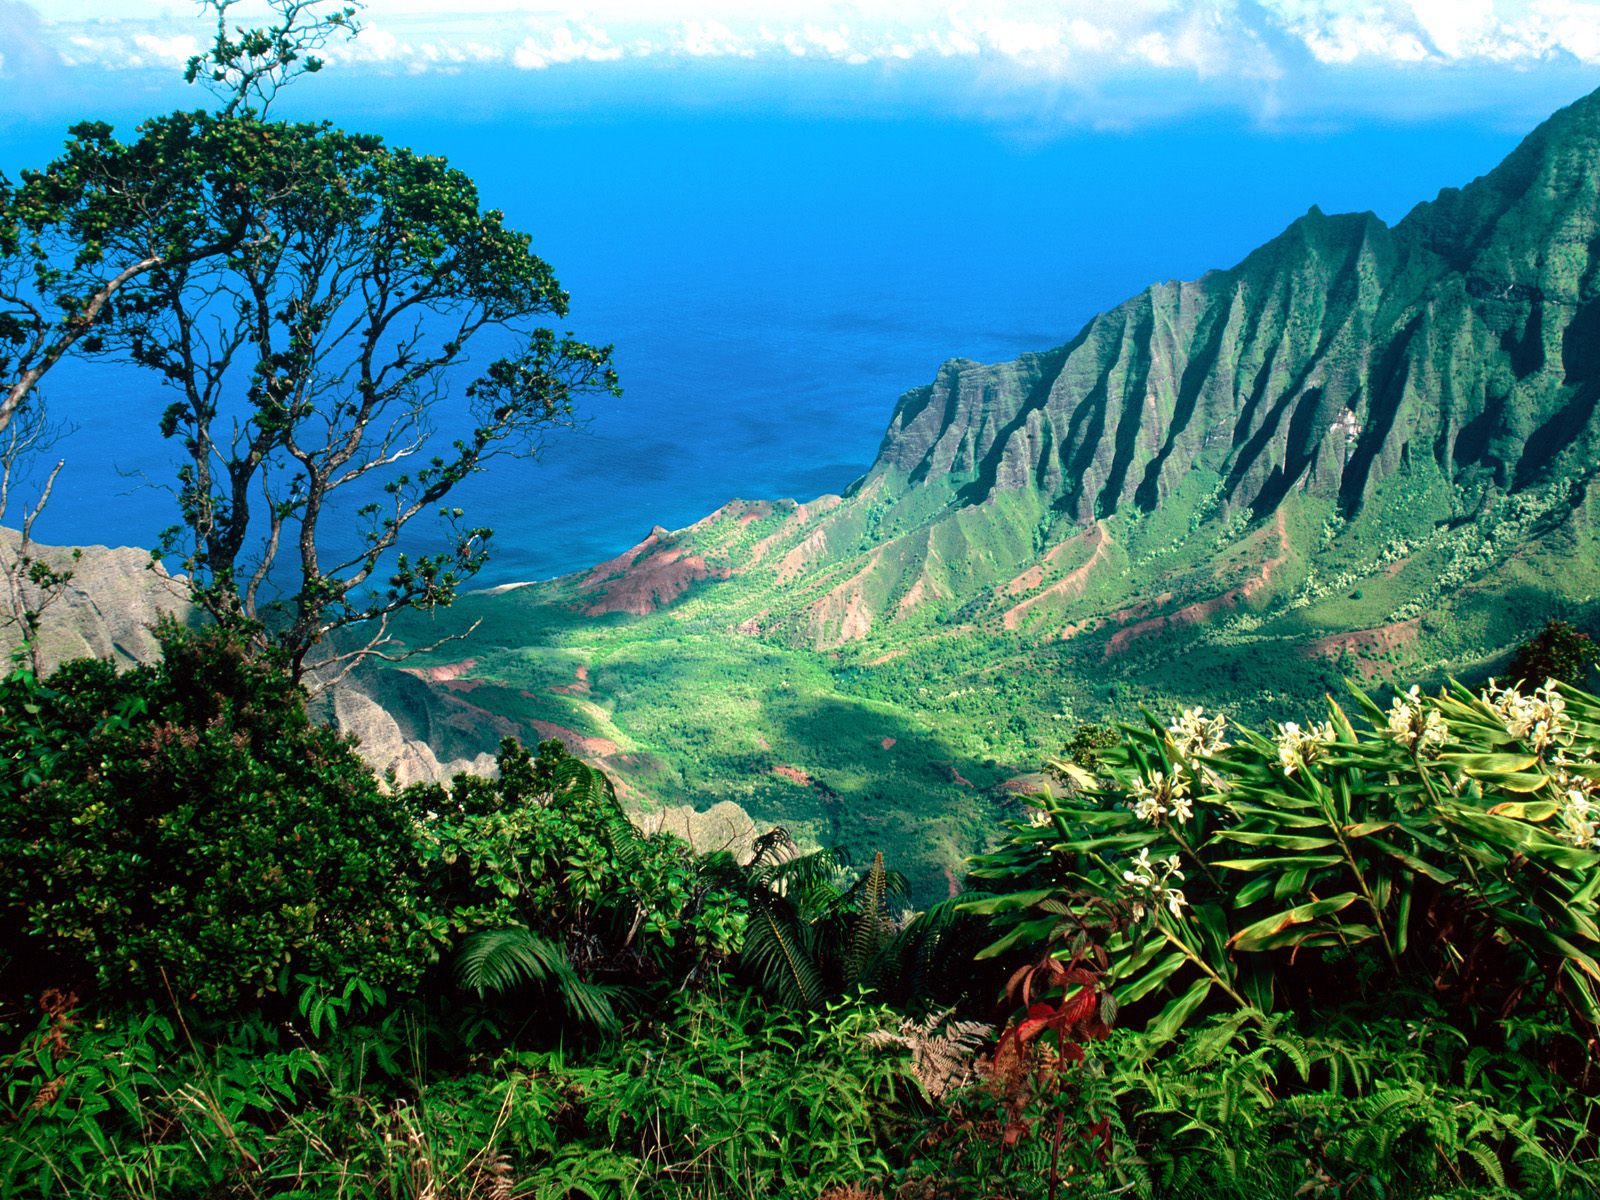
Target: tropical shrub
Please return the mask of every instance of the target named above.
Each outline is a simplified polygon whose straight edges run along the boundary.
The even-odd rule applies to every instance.
[[[1325,1015],[1310,1028],[1303,1018],[1246,1009],[1194,1021],[1172,1038],[1127,1030],[1080,1037],[1067,1061],[1034,1043],[1021,1055],[1000,1049],[983,1065],[979,1081],[934,1116],[902,1176],[901,1198],[933,1194],[953,1200],[1123,1196],[1152,1200],[1254,1200],[1258,1197],[1317,1197],[1327,1200],[1587,1198],[1600,1180],[1588,1128],[1594,1105],[1560,1076],[1531,1058],[1476,1048],[1452,1025],[1434,1016]],[[1068,1037],[1090,1030],[1068,1023]]]
[[[1383,709],[1358,691],[1365,729],[1331,701],[1327,720],[1305,728],[1287,721],[1267,736],[1241,729],[1230,744],[1224,721],[1193,709],[1172,723],[1125,727],[1122,746],[1103,760],[1101,773],[1068,794],[1041,796],[1033,823],[1016,826],[1005,846],[973,869],[1003,894],[970,906],[993,916],[1005,933],[985,954],[1041,944],[1062,929],[1082,930],[1107,949],[1110,989],[1123,1007],[1144,1002],[1155,1030],[1172,1033],[1205,1004],[1258,1009],[1341,1002],[1408,980],[1427,979],[1454,1004],[1491,1018],[1517,1013],[1560,1017],[1585,1041],[1599,1026],[1600,888],[1600,699],[1553,682],[1527,693],[1493,686],[1477,696],[1458,686],[1432,698],[1413,688]]]
[[[1456,1095],[1476,1123],[1471,1131],[1427,1125],[1416,1153],[1449,1176],[1471,1158],[1482,1186],[1563,1187],[1594,1172],[1596,1152],[1586,1091],[1560,1082],[1591,1078],[1593,1041],[1600,1032],[1600,911],[1600,699],[1553,681],[1526,691],[1490,685],[1478,695],[1456,685],[1433,697],[1412,688],[1382,707],[1357,691],[1358,721],[1330,700],[1327,719],[1307,726],[1285,721],[1266,734],[1229,729],[1224,719],[1194,708],[1169,723],[1128,724],[1093,776],[1069,763],[1055,765],[1074,782],[1064,793],[1039,796],[1034,816],[972,870],[994,890],[966,907],[991,919],[998,935],[984,956],[1043,955],[1095,968],[1093,984],[1060,985],[1053,1004],[1104,990],[1100,1013],[1140,1027],[1148,1054],[1216,1014],[1261,1038],[1291,1011],[1321,1038],[1338,1022],[1340,1045],[1360,1041],[1354,1022],[1384,1022],[1396,1039],[1430,1029],[1461,1051],[1416,1068],[1412,1087],[1400,1052],[1369,1062],[1365,1082],[1345,1099],[1371,1106],[1382,1095]],[[1244,1102],[1265,1122],[1280,1093],[1269,1088]],[[1485,1073],[1532,1071],[1484,1098]],[[1120,1112],[1130,1131],[1142,1108],[1101,1104],[1092,1121]],[[1296,1062],[1303,1084],[1331,1086],[1327,1073]],[[1081,1102],[1075,1112],[1080,1130],[1093,1124]]]
[[[213,1011],[292,986],[296,974],[359,979],[378,985],[415,980],[436,951],[420,933],[418,883],[404,867],[411,856],[412,821],[357,755],[351,740],[306,718],[302,693],[269,664],[249,660],[237,641],[219,630],[193,634],[168,621],[158,631],[164,660],[119,674],[106,662],[69,663],[43,684],[19,669],[0,683],[0,941],[1,993],[11,996],[45,990],[167,996]]]
[[[887,1175],[908,1089],[903,1053],[872,1035],[896,1025],[893,1013],[853,1000],[804,1016],[768,1008],[736,994],[686,996],[599,1061],[583,1066],[566,1065],[557,1055],[527,1056],[525,1068],[557,1079],[566,1098],[567,1142],[531,1176],[536,1194],[560,1197],[605,1194],[645,1197],[815,1197],[830,1186]],[[610,1177],[616,1191],[598,1192],[595,1185]]]
[[[1591,666],[1597,659],[1597,649],[1592,638],[1578,630],[1569,623],[1558,619],[1551,619],[1532,637],[1518,647],[1508,668],[1509,679],[1531,683],[1550,678],[1578,686],[1586,685]]]
[[[702,859],[682,840],[664,832],[645,836],[627,819],[608,777],[567,754],[559,742],[545,741],[535,756],[510,739],[501,747],[496,778],[461,775],[449,783],[408,788],[405,803],[415,813],[416,873],[430,903],[432,937],[465,941],[458,965],[461,981],[473,990],[504,992],[524,983],[552,985],[570,1011],[589,1024],[610,1026],[609,1000],[588,983],[635,988],[707,977],[738,948],[746,921],[743,897],[723,882],[727,857]]]

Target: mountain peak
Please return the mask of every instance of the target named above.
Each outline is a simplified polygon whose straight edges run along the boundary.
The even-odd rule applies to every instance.
[[[1332,528],[1380,539],[1395,529],[1454,529],[1516,493],[1590,473],[1600,450],[1595,413],[1600,400],[1600,96],[1598,92],[1550,118],[1488,175],[1419,207],[1392,229],[1371,212],[1328,214],[1316,205],[1238,264],[1191,281],[1156,285],[1093,319],[1067,344],[996,365],[951,358],[927,384],[900,397],[872,468],[839,504],[784,526],[763,561],[783,563],[787,587],[827,563],[799,626],[819,646],[869,636],[875,622],[927,611],[986,612],[985,588],[1015,594],[1006,620],[1024,625],[1086,593],[1123,551],[1120,530],[1128,521],[1168,529],[1168,546],[1230,546],[1247,529],[1280,531],[1260,546],[1254,584],[1224,587],[1227,605],[1257,604],[1286,578],[1298,552],[1283,522],[1288,511],[1319,512]],[[1204,588],[1184,621],[1215,615]],[[1169,619],[1125,596],[1127,612],[1158,623]],[[1050,592],[1049,604],[1029,594],[1036,574]]]

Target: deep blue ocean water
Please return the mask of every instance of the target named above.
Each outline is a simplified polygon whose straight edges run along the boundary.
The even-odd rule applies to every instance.
[[[612,342],[626,395],[589,405],[584,429],[555,435],[538,462],[503,461],[458,494],[471,519],[496,529],[496,554],[480,583],[547,577],[591,564],[634,543],[654,525],[683,526],[733,497],[808,497],[843,488],[870,463],[897,395],[928,380],[947,357],[998,360],[1065,342],[1090,316],[1153,282],[1230,265],[1315,203],[1330,212],[1369,208],[1393,222],[1417,202],[1489,170],[1520,136],[1479,120],[1396,125],[1359,124],[1328,132],[1267,133],[1233,114],[1140,130],[1022,138],[976,121],[638,112],[334,117],[450,160],[478,180],[484,200],[529,233],[574,299],[568,327],[592,341]],[[57,543],[149,544],[174,518],[171,457],[155,431],[162,394],[130,368],[61,368],[50,380],[51,411],[77,428],[59,447],[68,465],[36,536]],[[61,127],[38,123],[5,129],[0,168],[43,162],[61,140]]]

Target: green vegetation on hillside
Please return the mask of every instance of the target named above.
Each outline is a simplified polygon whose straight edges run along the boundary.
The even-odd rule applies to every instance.
[[[1370,214],[1328,216],[1315,209],[1238,264],[1192,282],[1160,284],[1094,319],[1068,345],[992,366],[956,359],[897,403],[875,465],[843,495],[809,501],[734,501],[683,531],[659,531],[615,560],[581,575],[467,600],[438,624],[407,623],[400,636],[413,647],[482,619],[475,637],[426,662],[454,672],[428,699],[440,721],[462,725],[469,710],[505,715],[522,734],[559,725],[643,807],[735,800],[762,820],[790,820],[804,837],[868,848],[882,830],[920,897],[937,894],[942,870],[976,847],[1036,769],[1082,723],[1134,715],[1140,707],[1226,706],[1248,721],[1295,711],[1305,721],[1349,677],[1380,693],[1399,681],[1487,678],[1552,611],[1590,631],[1600,622],[1596,497],[1600,218],[1600,92],[1552,116],[1492,173],[1419,207],[1392,228]],[[589,671],[580,699],[575,679],[513,683],[533,657]]]
[[[451,1197],[1057,1200],[1061,1196],[1589,1197],[1600,1191],[1592,1045],[1600,1031],[1600,699],[1564,685],[1420,695],[1255,732],[1197,711],[1095,737],[1095,771],[1060,763],[1064,791],[1033,796],[994,853],[972,863],[971,892],[908,919],[882,857],[853,872],[828,854],[801,855],[775,830],[747,864],[632,827],[605,778],[547,742],[536,756],[506,744],[497,777],[387,791],[344,740],[306,720],[300,691],[229,638],[165,628],[165,662],[117,677],[98,664],[74,664],[44,682],[17,668],[0,685],[0,858],[13,865],[0,898],[0,1190],[11,1197]]]

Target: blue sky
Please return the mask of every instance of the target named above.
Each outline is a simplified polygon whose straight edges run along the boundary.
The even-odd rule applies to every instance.
[[[1471,113],[1518,128],[1600,81],[1600,0],[1205,0],[1196,4],[1164,0],[1002,0],[980,3],[903,0],[866,4],[808,0],[694,0],[468,0],[446,7],[427,0],[372,0],[364,11],[365,34],[327,54],[347,86],[359,83],[369,105],[429,105],[448,95],[466,106],[661,107],[775,106],[826,111],[935,111],[1003,123],[1046,136],[1055,129],[1133,127],[1207,111],[1231,110],[1256,125],[1295,127],[1375,118],[1408,121]],[[184,0],[0,0],[0,92],[15,121],[62,104],[174,92],[173,72],[205,39],[207,26]],[[261,18],[262,0],[240,0],[233,11],[242,22]]]

